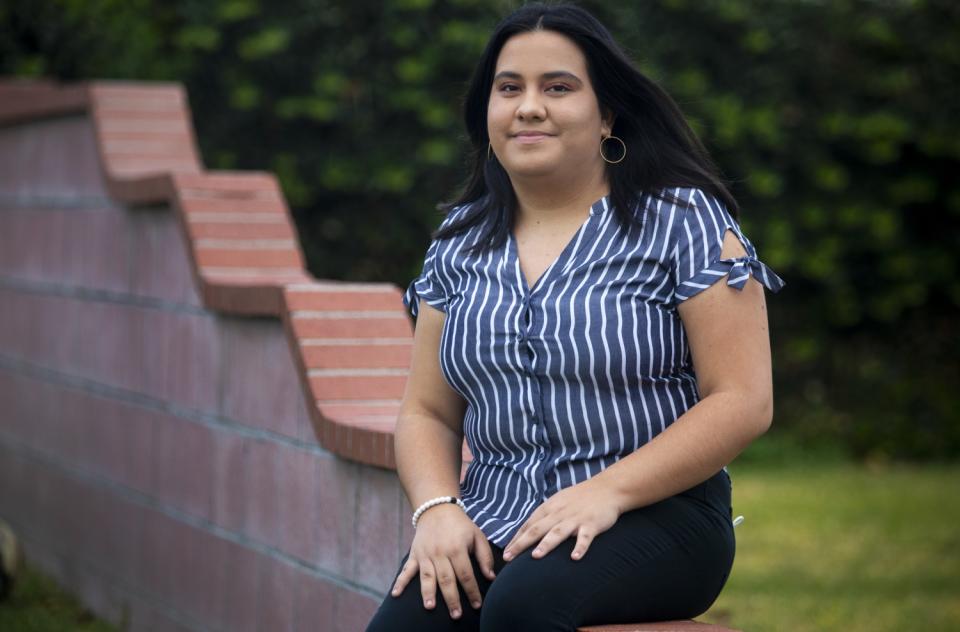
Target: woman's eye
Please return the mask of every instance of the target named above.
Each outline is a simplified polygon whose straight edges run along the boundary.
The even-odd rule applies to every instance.
[[[562,93],[571,91],[569,87],[561,84],[560,84],[556,85],[555,85],[548,87],[547,91],[558,89],[556,90]]]
[[[500,87],[500,91],[506,92],[510,92],[514,91],[518,89],[515,85],[510,84],[506,84],[501,86]]]

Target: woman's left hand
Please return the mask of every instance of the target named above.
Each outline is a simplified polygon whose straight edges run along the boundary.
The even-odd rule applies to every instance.
[[[570,557],[575,560],[581,559],[596,536],[612,527],[621,514],[619,499],[616,493],[597,476],[575,485],[561,490],[542,503],[527,520],[504,549],[504,561],[510,561],[535,542],[540,541],[531,556],[541,558],[573,534],[578,539]]]

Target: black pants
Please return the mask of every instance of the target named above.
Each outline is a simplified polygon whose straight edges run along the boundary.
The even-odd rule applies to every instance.
[[[472,556],[474,573],[484,598],[480,610],[473,609],[459,583],[462,616],[457,620],[451,618],[438,586],[433,610],[424,609],[418,574],[397,598],[388,593],[366,631],[381,632],[480,630],[484,632],[525,631],[574,632],[578,626],[685,619],[699,616],[714,603],[727,579],[734,560],[735,542],[732,523],[730,479],[723,469],[708,480],[671,498],[622,514],[612,528],[596,536],[583,558],[575,562],[570,556],[576,541],[572,536],[539,560],[532,557],[533,544],[507,564],[502,559],[503,550],[493,544],[496,577],[492,582],[485,577]],[[401,568],[409,556],[409,551],[400,563]]]

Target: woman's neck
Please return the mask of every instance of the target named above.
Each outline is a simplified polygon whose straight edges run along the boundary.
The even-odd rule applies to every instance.
[[[518,203],[516,222],[524,224],[540,224],[583,220],[592,204],[609,193],[609,186],[604,173],[597,176],[561,183],[555,181],[511,179]]]

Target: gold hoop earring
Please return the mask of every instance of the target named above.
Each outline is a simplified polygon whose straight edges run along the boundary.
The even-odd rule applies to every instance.
[[[627,148],[623,140],[615,136],[611,135],[602,139],[600,145],[600,154],[604,161],[610,164],[616,164],[623,161],[627,152]],[[607,158],[604,152],[604,142],[610,139],[613,139],[621,143],[622,149],[622,154],[620,158],[616,160],[611,160]]]

